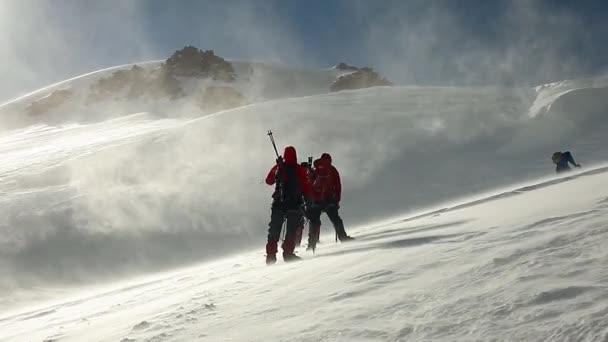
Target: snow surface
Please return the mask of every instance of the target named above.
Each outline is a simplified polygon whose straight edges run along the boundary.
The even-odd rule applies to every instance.
[[[52,126],[40,124],[0,133],[0,270],[0,340],[110,340],[362,341],[431,340],[602,340],[608,332],[602,323],[606,318],[603,237],[608,196],[605,189],[606,116],[599,112],[607,96],[573,81],[573,90],[555,98],[543,115],[528,115],[539,94],[531,88],[383,87],[269,101],[197,118],[164,118],[156,112],[125,115],[89,124],[60,123]],[[342,213],[349,233],[359,238],[351,244],[334,244],[329,223],[324,220],[322,242],[314,256],[301,250],[305,262],[265,267],[263,253],[272,189],[260,183],[275,158],[265,132],[272,129],[280,146],[295,145],[301,158],[330,151],[345,183]],[[555,150],[571,150],[585,173],[556,179],[549,157]],[[570,111],[582,102],[595,104]]]
[[[478,340],[521,341],[545,340],[599,341],[606,338],[608,280],[606,276],[608,257],[604,244],[607,233],[608,190],[603,188],[608,180],[607,167],[598,171],[519,188],[491,199],[411,220],[403,220],[351,230],[359,239],[349,244],[335,244],[325,237],[317,255],[307,255],[302,262],[267,267],[261,262],[262,254],[259,250],[129,284],[41,308],[0,318],[0,338],[7,341],[42,340],[77,341],[91,340],[110,341],[378,341]]]

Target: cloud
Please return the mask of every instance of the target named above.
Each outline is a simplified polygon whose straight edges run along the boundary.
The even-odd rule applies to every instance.
[[[364,18],[367,13],[374,13],[374,23],[370,25],[364,38],[362,51],[367,54],[371,64],[376,66],[388,76],[404,83],[448,85],[453,84],[535,84],[582,76],[597,70],[603,62],[598,61],[594,55],[605,56],[608,51],[602,42],[607,30],[598,20],[585,20],[592,15],[590,9],[580,9],[574,6],[564,8],[547,1],[445,2],[393,2],[383,8],[364,2],[357,2],[353,9],[356,13],[355,18]]]
[[[132,2],[107,2],[84,4],[72,1],[10,1],[2,1],[0,15],[0,49],[3,53],[3,60],[0,69],[5,76],[0,83],[0,98],[7,100],[20,94],[71,77],[107,66],[137,61],[152,55],[146,33],[142,30],[137,19],[138,13]]]

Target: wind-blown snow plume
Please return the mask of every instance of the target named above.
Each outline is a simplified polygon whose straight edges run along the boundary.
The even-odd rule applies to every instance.
[[[601,39],[607,33],[596,4],[589,3],[585,6],[570,4],[557,4],[551,1],[534,0],[525,2],[509,1],[451,3],[416,1],[392,1],[377,3],[366,1],[349,1],[345,10],[350,16],[363,21],[371,15],[377,20],[364,29],[361,53],[355,58],[368,61],[386,75],[403,84],[474,85],[484,84],[495,85],[532,85],[598,74],[604,67]]]

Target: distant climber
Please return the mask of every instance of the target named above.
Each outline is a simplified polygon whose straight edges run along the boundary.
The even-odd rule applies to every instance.
[[[320,217],[323,211],[328,215],[334,227],[337,238],[343,243],[354,239],[346,234],[343,221],[338,212],[341,199],[341,182],[339,173],[336,168],[332,165],[332,157],[327,153],[323,153],[320,159],[315,160],[311,177],[313,200],[308,209],[309,225],[309,237],[307,249],[314,251],[319,238],[321,223]]]
[[[579,168],[582,166],[574,161],[572,154],[568,151],[563,152],[557,152],[553,153],[552,158],[553,163],[556,164],[556,172],[559,173],[572,170],[568,164],[572,164],[574,167]]]

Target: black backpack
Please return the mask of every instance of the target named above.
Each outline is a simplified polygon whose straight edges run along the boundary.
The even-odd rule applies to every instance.
[[[278,196],[277,200],[288,207],[292,207],[295,208],[301,205],[302,201],[302,191],[300,182],[297,173],[297,165],[287,164],[283,164],[279,169],[277,177],[276,193]]]

